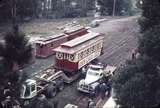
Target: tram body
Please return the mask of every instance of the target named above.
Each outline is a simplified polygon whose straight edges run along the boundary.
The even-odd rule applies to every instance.
[[[51,36],[47,38],[38,40],[35,44],[36,44],[36,56],[39,57],[44,57],[44,58],[49,56],[53,54],[55,54],[55,51],[54,53],[53,49],[58,47],[61,44],[76,38],[88,33],[88,29],[84,27],[80,26],[76,26],[78,27],[69,28],[68,30],[64,31],[64,33],[63,34]]]
[[[67,38],[69,37],[63,34],[59,34],[61,35],[52,36],[48,38],[44,39],[43,39],[36,41],[36,56],[39,57],[47,57],[55,53],[53,50],[53,49],[57,47],[61,44],[65,42],[67,42]]]
[[[93,60],[100,56],[103,48],[103,41],[104,37],[99,33],[89,32],[91,33],[89,33],[77,38],[62,44],[57,48],[53,50],[56,52],[56,66],[58,69],[62,69],[62,70],[71,72],[75,72],[80,69],[84,66],[89,63]]]
[[[69,28],[63,32],[67,35],[68,35],[68,41],[76,38],[84,35],[88,33],[88,28],[81,26],[74,26],[70,28]]]

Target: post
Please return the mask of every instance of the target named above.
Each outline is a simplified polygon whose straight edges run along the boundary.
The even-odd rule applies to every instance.
[[[116,4],[116,0],[114,0],[113,7],[113,11],[112,16],[115,16],[115,10]]]

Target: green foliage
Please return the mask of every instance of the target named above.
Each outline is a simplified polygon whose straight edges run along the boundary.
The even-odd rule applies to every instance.
[[[158,0],[143,0],[142,11],[142,17],[139,21],[140,26],[141,28],[141,32],[143,32],[155,26],[155,25],[159,25],[160,23],[160,19],[159,21],[160,17],[160,12],[157,10],[160,10],[160,1]]]
[[[5,89],[9,89],[10,90],[10,94],[9,95],[13,97],[18,96],[20,96],[19,95],[21,84],[27,77],[27,74],[17,71],[18,72],[13,72],[13,68],[14,64],[16,64],[20,67],[29,62],[29,61],[32,56],[32,48],[30,44],[29,45],[28,40],[23,33],[18,32],[20,31],[15,31],[13,32],[8,32],[4,37],[4,43],[1,43],[0,46],[0,58],[2,58],[0,62],[1,66],[2,66],[0,74],[0,93],[2,98],[0,98],[0,101],[4,101],[6,95],[3,94],[3,90]]]
[[[120,70],[115,76],[114,85],[116,96],[118,104],[119,104],[125,107],[133,107],[137,108],[144,107],[151,107],[156,106],[159,104],[160,96],[160,89],[159,85],[160,81],[160,74],[157,69],[155,63],[150,59],[145,57],[141,57],[135,62],[137,63],[126,64],[128,65],[121,69]]]
[[[160,101],[160,85],[159,87],[160,79],[160,73],[157,67],[160,62],[160,35],[159,37],[160,31],[160,14],[158,11],[160,8],[160,4],[159,0],[143,0],[143,5],[141,5],[142,12],[142,16],[139,21],[139,22],[141,29],[142,35],[139,40],[139,45],[138,49],[140,53],[141,57],[134,61],[130,61],[130,64],[128,64],[118,72],[118,73],[115,77],[115,81],[114,85],[116,93],[116,97],[118,98],[118,103],[123,106],[128,107],[135,107],[139,108],[144,107],[154,107],[159,105]]]
[[[160,32],[160,25],[158,26],[156,26],[145,32],[141,38],[140,37],[139,44],[139,50],[141,54],[144,54],[152,58],[152,60],[156,61],[156,62],[160,63],[160,34],[159,36]]]
[[[6,68],[10,70],[12,70],[12,68],[14,64],[15,63],[16,63],[20,66],[22,66],[27,63],[28,63],[30,59],[32,56],[32,49],[31,44],[28,43],[28,40],[23,33],[17,32],[19,33],[10,32],[6,34],[4,38],[5,42],[5,46],[3,52],[2,51],[2,56],[4,59]]]
[[[131,0],[116,0],[115,10],[115,14],[118,15],[132,15],[133,11],[132,10],[132,4]],[[113,11],[113,8],[114,0],[98,0],[98,4],[101,5],[101,13],[104,15],[112,15]]]
[[[20,15],[21,15],[21,17],[27,16],[31,16],[35,13],[32,12],[36,11],[34,9],[36,8],[34,4],[34,3],[37,4],[37,1],[36,3],[37,0],[19,0],[17,3],[17,5],[19,9],[17,10],[17,14]]]

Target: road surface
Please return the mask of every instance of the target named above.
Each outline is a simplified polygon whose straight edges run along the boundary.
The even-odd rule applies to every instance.
[[[137,23],[137,18],[139,17],[128,17],[126,18],[119,19],[108,21],[104,21],[106,22],[101,23],[99,27],[92,29],[92,31],[103,33],[105,34],[104,43],[104,54],[100,57],[99,58],[100,61],[106,64],[113,65],[118,67],[123,64],[124,64],[125,60],[129,58],[132,50],[137,47],[137,37],[139,34],[139,27]],[[57,108],[62,108],[67,104],[69,103],[74,104],[79,106],[79,108],[86,108],[89,97],[90,96],[84,93],[78,92],[76,88],[77,88],[78,81],[75,82],[69,85],[66,85],[65,89],[62,92],[58,93],[54,100],[58,100],[59,104],[59,107]],[[96,97],[95,100],[96,101],[100,98]]]

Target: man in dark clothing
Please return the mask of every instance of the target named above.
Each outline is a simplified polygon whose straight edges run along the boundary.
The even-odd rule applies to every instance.
[[[99,95],[100,91],[100,85],[97,85],[95,88],[95,96],[97,97]]]
[[[105,83],[102,83],[100,86],[100,91],[101,99],[104,99],[105,98],[106,90],[107,92],[107,87]]]
[[[111,79],[109,79],[106,85],[108,93],[107,97],[108,95],[108,98],[111,94],[112,87],[112,83]]]

